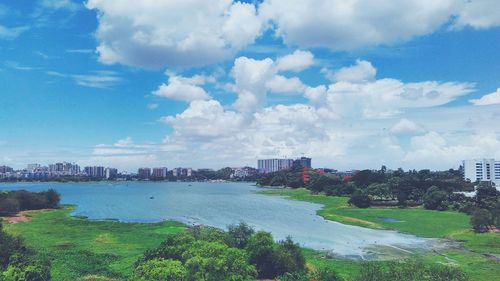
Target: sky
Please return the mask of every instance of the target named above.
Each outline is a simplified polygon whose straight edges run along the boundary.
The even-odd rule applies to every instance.
[[[29,163],[75,162],[81,165],[102,165],[132,171],[142,166],[217,168],[228,166],[256,166],[257,159],[310,156],[314,167],[327,167],[342,170],[386,167],[410,169],[446,169],[458,167],[464,158],[500,158],[500,10],[500,0],[403,0],[263,0],[259,1],[203,0],[39,0],[5,0],[0,2],[0,164],[22,169]]]

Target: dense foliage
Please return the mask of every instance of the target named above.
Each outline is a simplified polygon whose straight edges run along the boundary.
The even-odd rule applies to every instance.
[[[276,243],[270,233],[260,231],[255,233],[253,229],[244,223],[229,226],[227,232],[212,227],[192,227],[187,231],[177,234],[168,235],[165,241],[155,249],[147,251],[144,255],[136,264],[134,275],[137,280],[198,280],[202,281],[235,280],[255,280],[255,278],[274,278],[284,274],[305,271],[305,259],[299,246],[289,238],[283,241]]]
[[[458,268],[439,264],[429,264],[417,259],[415,260],[399,261],[395,261],[382,264],[373,262],[367,263],[362,267],[360,273],[354,281],[379,281],[383,280],[400,281],[441,281],[445,280],[450,281],[466,281],[470,279],[465,273]]]
[[[50,280],[50,267],[47,261],[39,259],[31,250],[27,248],[19,237],[14,237],[4,232],[0,220],[0,281],[39,281]]]
[[[49,209],[58,207],[60,200],[60,196],[58,192],[53,189],[48,189],[50,190],[39,192],[32,192],[24,190],[10,191],[4,192],[0,192],[0,216],[2,216],[14,214],[20,211],[28,210]]]
[[[388,172],[384,166],[379,170],[364,170],[356,172],[352,177],[341,177],[334,174],[321,174],[314,171],[308,171],[309,180],[306,184],[303,180],[304,170],[300,167],[294,167],[287,170],[261,175],[257,182],[261,186],[305,187],[315,194],[321,192],[329,196],[350,196],[348,203],[361,209],[373,206],[398,206],[402,207],[422,205],[426,209],[443,211],[451,208],[471,215],[471,223],[475,231],[481,232],[500,227],[500,194],[496,189],[493,184],[488,182],[472,183],[463,180],[460,171],[454,170],[435,172],[427,170],[416,171],[414,170],[405,172],[401,169]],[[477,193],[475,197],[471,198],[455,192],[473,190],[475,185]]]

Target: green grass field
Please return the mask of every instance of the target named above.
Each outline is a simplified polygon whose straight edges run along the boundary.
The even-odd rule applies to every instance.
[[[465,214],[453,211],[434,211],[421,208],[369,208],[363,209],[351,207],[347,204],[348,198],[342,197],[326,196],[322,194],[314,194],[303,188],[298,189],[266,189],[258,192],[262,194],[290,197],[290,199],[317,203],[324,205],[317,213],[327,219],[348,224],[380,229],[391,229],[424,237],[443,238],[451,238],[463,242],[463,249],[449,249],[438,252],[431,252],[422,257],[425,261],[459,266],[470,275],[472,280],[483,281],[498,280],[500,276],[500,262],[487,258],[488,254],[500,254],[500,233],[489,233],[479,234],[472,232],[469,222],[469,217]],[[321,254],[313,251],[305,251],[308,262],[317,267],[331,267],[345,277],[353,276],[359,271],[361,263],[349,261],[325,259]],[[383,219],[388,218],[397,220],[397,222],[389,222]]]
[[[178,232],[186,228],[183,224],[170,221],[152,224],[122,223],[111,221],[94,221],[69,216],[74,207],[66,206],[61,209],[32,213],[32,221],[14,224],[5,224],[6,229],[9,233],[20,235],[25,238],[27,244],[52,261],[52,269],[51,273],[54,281],[81,280],[102,280],[100,279],[92,279],[91,276],[101,276],[120,280],[132,272],[133,265],[145,250],[158,246],[166,234]]]
[[[4,224],[8,232],[22,236],[30,246],[52,261],[52,275],[54,281],[79,280],[122,280],[132,272],[134,262],[140,257],[145,250],[156,247],[164,238],[165,234],[182,231],[186,226],[177,222],[165,222],[153,224],[125,223],[110,221],[95,221],[69,216],[73,207],[65,205],[62,209],[31,213],[32,221],[14,224]],[[469,218],[464,214],[451,211],[443,212],[426,210],[419,208],[402,209],[398,208],[377,208],[359,209],[348,206],[346,197],[328,197],[324,195],[313,195],[306,189],[270,189],[260,191],[266,194],[288,196],[292,199],[324,204],[324,208],[317,212],[328,219],[366,227],[392,229],[427,237],[450,237],[464,242],[464,249],[450,249],[439,252],[430,252],[421,257],[428,262],[449,264],[459,266],[470,275],[473,281],[485,281],[496,280],[500,275],[500,263],[488,258],[484,254],[500,254],[500,235],[495,233],[477,234],[470,231]],[[347,280],[358,273],[363,264],[357,261],[325,258],[324,253],[303,249],[310,267],[325,267],[332,268]],[[400,222],[386,222],[381,218],[393,218]]]

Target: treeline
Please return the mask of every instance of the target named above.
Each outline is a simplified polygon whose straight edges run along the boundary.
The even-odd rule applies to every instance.
[[[446,210],[451,209],[467,213],[472,216],[471,223],[476,231],[485,231],[500,226],[500,194],[491,182],[472,183],[464,180],[459,170],[438,171],[422,170],[418,171],[414,170],[406,171],[400,169],[388,172],[384,166],[379,170],[363,170],[356,173],[351,177],[341,177],[329,174],[319,174],[313,171],[308,172],[309,181],[304,183],[304,170],[300,167],[295,167],[287,170],[261,175],[257,182],[260,186],[279,186],[295,188],[304,187],[315,193],[322,192],[329,196],[343,196],[350,197],[349,203],[357,207],[364,208],[372,206],[395,206],[402,207],[422,205],[425,209],[436,210]],[[461,191],[473,191],[475,185],[477,189],[476,196],[472,198],[454,192]]]
[[[134,280],[148,281],[153,280],[173,280],[180,281],[203,280],[208,281],[231,280],[237,281],[261,279],[274,279],[287,274],[306,273],[305,260],[300,247],[289,238],[276,243],[270,233],[262,231],[256,232],[246,224],[241,223],[237,225],[230,225],[226,231],[210,227],[192,227],[187,231],[177,234],[167,236],[166,240],[157,248],[146,252],[143,257],[137,261],[134,273]],[[335,273],[328,271],[320,271],[315,276],[325,276],[317,281],[337,280]]]
[[[50,264],[46,259],[41,259],[30,249],[26,247],[22,239],[8,234],[3,231],[2,223],[0,220],[0,281],[43,281],[50,280]]]
[[[24,190],[8,191],[0,192],[0,216],[5,216],[14,214],[20,211],[28,210],[49,209],[57,208],[59,206],[60,198],[60,194],[53,189],[48,189],[50,190],[39,192],[32,192]]]
[[[223,280],[240,281],[254,280],[307,281],[340,281],[345,280],[332,269],[322,267],[314,269],[306,267],[306,262],[301,249],[290,237],[281,242],[275,242],[271,234],[263,231],[256,232],[246,224],[241,223],[237,225],[230,225],[226,231],[210,227],[191,227],[187,231],[177,234],[168,235],[165,241],[158,248],[148,251],[136,262],[132,280],[143,281],[154,281],[159,280],[174,281],[219,281]],[[429,264],[417,259],[411,259],[394,262],[367,262],[361,267],[361,271],[349,280],[360,281],[398,280],[403,281],[437,281],[446,280],[465,281],[469,280],[468,276],[458,268],[437,264]]]

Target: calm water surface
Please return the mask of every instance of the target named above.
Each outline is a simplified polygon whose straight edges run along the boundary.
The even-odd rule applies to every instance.
[[[413,250],[429,248],[435,243],[431,240],[403,234],[393,231],[376,230],[343,224],[326,220],[315,214],[322,205],[305,202],[289,200],[281,197],[256,194],[257,187],[248,183],[192,183],[170,182],[110,182],[108,183],[29,183],[1,184],[0,189],[25,189],[37,191],[53,188],[62,194],[62,204],[74,204],[78,205],[73,215],[86,216],[92,219],[117,219],[124,222],[157,222],[170,219],[190,224],[201,224],[224,228],[230,224],[243,221],[256,228],[271,232],[276,239],[283,239],[289,235],[303,246],[319,250],[327,250],[341,256],[368,258],[375,255],[379,249],[385,248]]]

